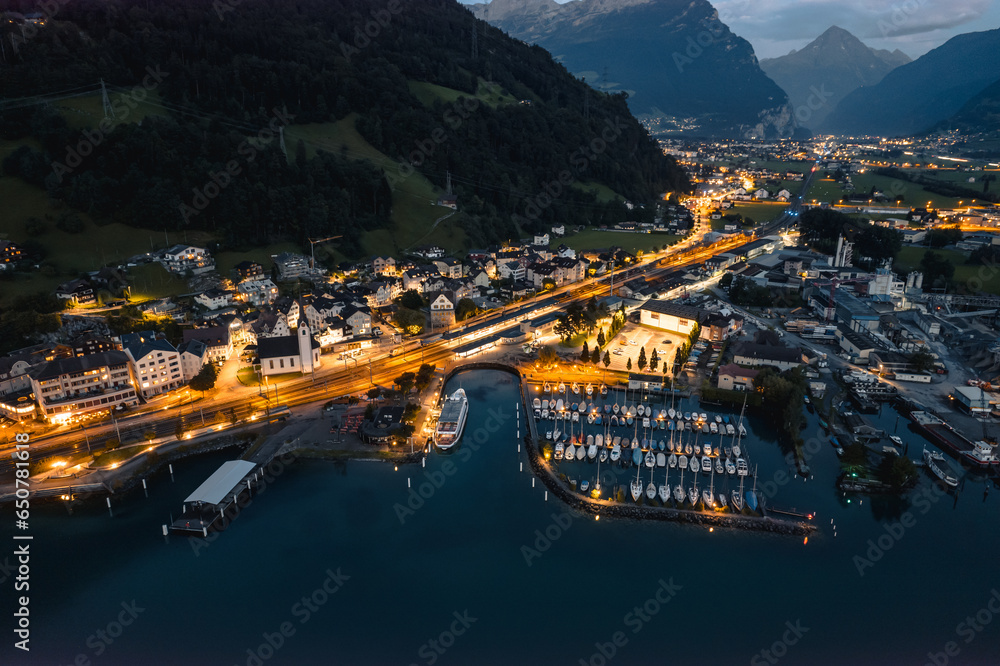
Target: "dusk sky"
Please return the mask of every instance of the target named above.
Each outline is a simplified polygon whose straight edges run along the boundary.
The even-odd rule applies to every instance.
[[[898,48],[911,57],[916,58],[958,34],[1000,28],[1000,3],[992,0],[715,0],[712,4],[716,7],[723,21],[737,34],[748,40],[753,46],[758,58],[776,57],[805,46],[833,24],[850,31],[871,47],[892,50]]]

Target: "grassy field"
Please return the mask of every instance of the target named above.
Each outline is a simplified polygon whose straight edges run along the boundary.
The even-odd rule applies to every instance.
[[[430,107],[438,101],[448,104],[455,102],[461,97],[470,97],[469,93],[431,83],[409,80],[408,86],[411,93],[424,105]],[[513,103],[517,100],[507,93],[497,84],[490,84],[479,77],[475,98],[494,108],[500,105]]]
[[[773,203],[761,202],[735,202],[731,208],[723,212],[724,214],[737,213],[741,215],[745,218],[751,218],[758,223],[767,222],[776,218],[787,208],[788,203],[777,202]]]
[[[979,291],[983,291],[994,294],[1000,294],[1000,272],[982,266],[965,264],[967,253],[954,250],[945,250],[917,247],[903,247],[896,259],[894,269],[904,274],[912,270],[919,270],[920,261],[927,252],[932,251],[955,264],[955,272],[952,279],[953,284],[961,291],[974,293]]]
[[[294,243],[284,242],[257,248],[253,248],[242,251],[229,251],[221,252],[215,255],[217,272],[222,276],[228,277],[235,266],[242,261],[253,261],[262,265],[267,276],[273,263],[271,256],[285,252],[302,253],[304,249]],[[324,246],[319,244],[316,248],[317,261],[320,259]],[[336,242],[334,241],[330,244],[335,246]]]
[[[458,224],[459,216],[455,216],[434,227],[434,222],[451,211],[435,204],[440,191],[422,174],[415,173],[394,183],[392,218],[394,228],[365,232],[361,244],[365,254],[379,254],[396,253],[417,244],[437,243],[449,251],[458,251],[464,243],[465,233]],[[299,139],[304,140],[308,157],[314,155],[317,149],[344,155],[353,159],[364,159],[381,168],[391,175],[399,174],[399,164],[373,147],[360,135],[355,126],[356,114],[352,114],[337,122],[291,126],[286,131],[290,159],[294,159],[294,149]],[[317,247],[317,258],[321,257],[321,248]],[[344,259],[334,251],[333,256],[338,259]]]
[[[139,302],[181,294],[188,293],[189,289],[184,278],[168,273],[159,263],[151,263],[138,266],[129,269],[129,282],[132,288],[131,295],[132,300]]]
[[[619,201],[624,200],[624,197],[620,196],[607,186],[601,183],[587,182],[575,183],[572,186],[579,190],[591,193],[595,195],[599,203],[607,203],[613,201]]]
[[[104,114],[102,100],[100,94],[86,96],[67,99],[55,103],[55,107],[60,109],[69,126],[75,129],[92,128],[97,127],[104,118]],[[135,108],[129,108],[131,103],[119,102],[120,94],[109,94],[109,98],[116,111],[116,118],[112,120],[114,125],[125,123],[138,123],[148,116],[153,115],[165,116],[169,114],[157,104],[162,100],[156,90],[150,90],[143,102],[135,103]]]
[[[653,247],[660,248],[665,244],[672,245],[680,240],[681,236],[658,233],[648,234],[631,233],[588,229],[581,232],[568,235],[561,239],[554,239],[553,244],[562,243],[576,251],[601,248],[607,248],[614,245],[633,253],[639,250],[649,252]]]

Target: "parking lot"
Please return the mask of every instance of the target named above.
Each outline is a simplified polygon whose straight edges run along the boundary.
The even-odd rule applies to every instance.
[[[610,369],[626,371],[627,360],[631,357],[633,371],[638,372],[637,362],[641,348],[645,348],[647,360],[651,358],[653,349],[657,349],[658,355],[661,361],[655,372],[662,373],[664,361],[671,362],[678,346],[684,343],[686,336],[680,335],[635,324],[630,322],[622,329],[607,348],[611,354],[611,362]]]

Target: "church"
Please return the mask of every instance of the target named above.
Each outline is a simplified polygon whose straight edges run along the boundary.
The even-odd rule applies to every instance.
[[[307,324],[303,320],[292,335],[260,338],[257,342],[259,359],[262,377],[293,372],[309,373],[320,367],[320,345],[313,337]]]

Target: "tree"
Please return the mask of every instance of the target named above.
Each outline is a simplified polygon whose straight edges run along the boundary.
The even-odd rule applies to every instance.
[[[598,333],[597,338],[597,344],[599,348],[603,348],[606,343],[606,339],[603,327]]]
[[[423,363],[417,371],[414,384],[418,391],[421,392],[426,389],[434,375],[435,365]]]
[[[381,388],[377,387],[373,387],[367,391],[367,395],[370,400],[374,401],[381,397],[382,393]]]
[[[933,229],[927,232],[926,244],[933,248],[940,248],[960,242],[963,238],[963,234],[961,230],[956,228],[948,229]]]
[[[731,272],[726,272],[720,279],[719,286],[724,289],[728,289],[733,282],[734,276]]]
[[[205,391],[211,390],[215,385],[218,373],[217,368],[213,363],[205,363],[202,367],[198,374],[190,380],[189,387],[194,390],[202,392],[203,395]]]
[[[602,360],[602,361],[606,369],[609,367],[611,363],[610,352],[606,351]]]
[[[558,358],[558,356],[554,350],[550,346],[546,345],[541,347],[538,351],[538,357],[540,362],[544,365],[550,365],[556,362]]]
[[[423,297],[419,292],[413,289],[410,289],[403,292],[398,299],[398,304],[403,307],[413,310],[420,310],[423,306]]]
[[[585,364],[590,362],[590,356],[591,356],[588,344],[586,339],[583,344],[580,356],[580,361]]]
[[[632,369],[632,361],[630,356],[627,360],[627,362],[626,367],[628,371],[631,371]]]
[[[639,351],[638,362],[637,364],[640,371],[644,370],[647,364],[647,359],[645,351],[644,346],[642,346]]]
[[[884,457],[877,470],[879,479],[897,492],[902,490],[908,486],[916,479],[917,473],[916,468],[912,460],[907,456],[889,454]]]
[[[954,273],[955,267],[953,263],[934,251],[927,251],[920,262],[920,267],[921,271],[924,275],[925,284],[929,287],[934,288],[946,288]]]
[[[426,324],[426,318],[423,312],[416,310],[400,307],[397,311],[394,317],[395,323],[407,333],[411,335],[416,335],[422,332]]]
[[[414,386],[416,375],[412,372],[405,372],[394,379],[394,385],[398,386],[400,391],[404,396],[409,393],[410,389]]]
[[[144,439],[146,439],[148,443],[151,443],[154,438],[155,440],[156,434],[154,430],[150,429],[151,430],[146,430],[143,434]]]
[[[600,348],[595,347],[592,352],[590,360],[591,363],[596,366],[601,360]]]
[[[456,305],[455,311],[456,321],[463,321],[468,318],[479,314],[479,309],[476,305],[475,302],[467,298],[460,299]]]
[[[654,348],[650,356],[650,360],[649,361],[651,369],[655,370],[656,366],[658,365],[659,359],[658,351]]]

